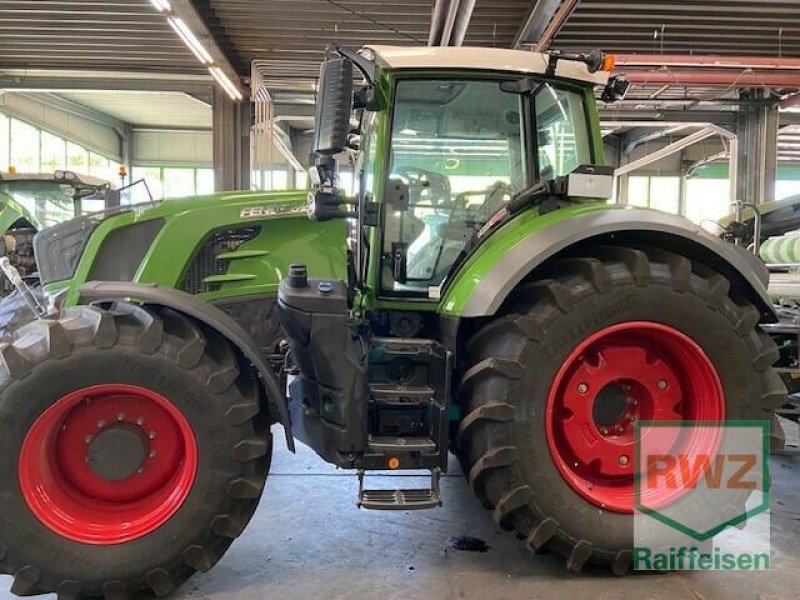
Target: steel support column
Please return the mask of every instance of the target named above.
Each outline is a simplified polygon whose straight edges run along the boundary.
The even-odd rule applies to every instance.
[[[754,106],[741,106],[737,116],[738,153],[736,172],[731,175],[736,181],[736,200],[760,204],[774,201],[777,172],[777,147],[779,119],[777,106],[758,107]],[[754,97],[762,97],[764,92],[760,90],[750,90],[747,94]]]
[[[250,142],[249,137],[251,122],[250,102],[238,103],[231,101],[223,90],[215,85],[213,95],[213,154],[215,181],[215,190],[220,191],[243,189],[250,189]]]

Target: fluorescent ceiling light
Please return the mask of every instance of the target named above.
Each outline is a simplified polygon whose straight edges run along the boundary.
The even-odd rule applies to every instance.
[[[171,7],[170,3],[166,0],[151,0],[152,5],[160,12],[167,12],[171,11]]]
[[[211,66],[207,69],[212,76],[232,100],[237,101],[242,100],[242,94],[221,69],[216,66]]]
[[[214,62],[211,56],[202,44],[181,18],[170,16],[167,20],[172,28],[189,48],[202,64],[211,64]]]

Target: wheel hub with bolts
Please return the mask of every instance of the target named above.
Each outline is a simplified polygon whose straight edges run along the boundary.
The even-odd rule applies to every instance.
[[[144,461],[147,451],[147,439],[139,428],[125,424],[115,424],[104,429],[90,441],[85,460],[93,472],[102,479],[110,481],[122,481],[144,470]]]
[[[567,483],[588,500],[600,507],[618,512],[632,512],[634,504],[634,452],[637,421],[715,421],[724,419],[724,398],[719,378],[710,360],[692,340],[673,328],[656,323],[630,322],[606,328],[589,337],[570,353],[554,380],[548,399],[546,427],[549,447],[555,464]],[[702,440],[692,439],[686,442],[698,450],[704,448]]]
[[[104,384],[76,391],[59,399],[36,420],[26,436],[20,456],[20,483],[25,499],[34,515],[46,526],[63,537],[84,543],[102,545],[131,541],[149,533],[169,520],[185,501],[196,476],[198,457],[194,435],[186,419],[166,398],[149,389],[125,384]]]

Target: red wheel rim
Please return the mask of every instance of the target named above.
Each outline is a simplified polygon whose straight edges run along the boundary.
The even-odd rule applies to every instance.
[[[545,419],[547,441],[554,464],[566,482],[589,502],[604,509],[624,513],[633,512],[635,498],[634,479],[634,422],[638,420],[659,422],[720,421],[725,420],[725,399],[719,376],[710,360],[697,343],[681,332],[666,325],[649,322],[628,322],[605,328],[588,337],[571,352],[554,378],[547,400]],[[720,440],[699,427],[680,442],[684,449],[690,448],[692,452],[713,454]],[[670,495],[648,500],[648,505],[665,505],[683,494],[686,490],[676,490]]]
[[[84,388],[63,396],[38,417],[24,439],[19,460],[19,480],[22,493],[29,508],[39,521],[55,533],[71,540],[87,544],[106,545],[128,542],[149,534],[167,522],[180,509],[191,490],[197,473],[198,455],[194,434],[186,418],[169,400],[152,390],[128,384],[106,384]]]

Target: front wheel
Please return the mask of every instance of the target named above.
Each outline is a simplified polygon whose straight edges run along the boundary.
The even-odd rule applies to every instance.
[[[271,440],[257,382],[227,342],[179,313],[119,303],[107,310],[93,307],[70,308],[59,321],[37,321],[17,330],[12,343],[0,346],[0,477],[0,570],[14,577],[12,591],[19,596],[54,592],[65,598],[87,597],[128,598],[145,590],[159,596],[169,594],[196,570],[210,570],[250,520],[262,491],[269,466]]]
[[[771,367],[779,355],[773,341],[758,329],[759,312],[734,293],[727,279],[682,256],[655,249],[598,247],[584,250],[583,254],[555,261],[541,279],[520,286],[509,299],[503,314],[477,331],[466,347],[472,363],[461,381],[460,396],[465,415],[458,430],[457,449],[473,490],[504,528],[517,530],[532,551],[552,550],[565,556],[569,570],[578,571],[589,563],[608,564],[616,575],[629,570],[633,544],[634,475],[634,424],[637,420],[678,421],[769,420],[786,395],[780,379]],[[697,452],[713,452],[713,442],[698,435],[692,442]]]

